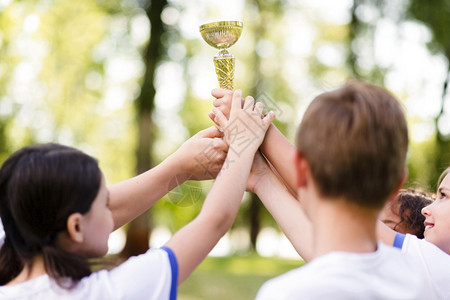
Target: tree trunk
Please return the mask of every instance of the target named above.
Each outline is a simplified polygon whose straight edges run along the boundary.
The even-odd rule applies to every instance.
[[[262,204],[258,196],[252,193],[250,199],[250,204],[247,211],[245,213],[245,219],[247,219],[249,223],[250,237],[250,245],[252,250],[256,249],[257,238],[261,228],[260,222],[261,208]],[[257,53],[253,57],[253,61],[252,63],[254,72],[253,85],[252,91],[251,89],[249,93],[255,97],[260,93],[263,84],[260,70],[261,68],[261,60]],[[254,44],[253,48],[256,49],[260,40],[264,38],[266,31],[266,23],[264,18],[260,18],[255,28],[254,39]],[[263,9],[261,4],[258,0],[254,2],[258,8],[259,12]]]
[[[256,249],[256,244],[257,238],[261,228],[260,224],[260,220],[261,202],[257,195],[255,194],[251,194],[249,211],[248,212],[248,216],[250,228],[250,240],[252,249]]]
[[[136,101],[136,112],[138,127],[138,143],[136,152],[137,158],[136,172],[139,174],[146,171],[152,167],[152,160],[151,156],[154,138],[154,126],[152,118],[152,114],[154,109],[154,100],[156,92],[154,84],[154,79],[156,72],[157,65],[161,58],[164,51],[161,41],[161,37],[165,30],[160,16],[164,8],[167,4],[167,0],[158,0],[156,1],[150,1],[145,9],[151,25],[151,32],[149,44],[146,50],[144,59],[146,66],[146,70],[140,96]],[[151,230],[151,214],[147,211],[131,222],[128,226],[127,237],[125,246],[121,253],[121,257],[125,258],[144,253],[149,247],[149,242]]]

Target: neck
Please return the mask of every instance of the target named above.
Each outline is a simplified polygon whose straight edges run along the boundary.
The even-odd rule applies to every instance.
[[[42,256],[43,255],[38,255],[32,260],[30,264],[26,264],[22,270],[17,276],[6,285],[12,285],[24,282],[32,279],[42,275],[46,273],[45,269],[44,260]]]
[[[350,204],[340,199],[329,199],[325,200],[318,200],[312,217],[314,234],[314,250],[315,256],[320,256],[333,251],[355,252],[357,253],[372,252],[377,249],[376,223],[378,212],[373,210],[364,209]]]

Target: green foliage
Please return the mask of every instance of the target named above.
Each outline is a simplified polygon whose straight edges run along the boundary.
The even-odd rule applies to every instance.
[[[436,52],[444,52],[447,58],[450,58],[450,40],[449,36],[450,20],[450,2],[446,0],[430,0],[426,1],[414,0],[410,0],[409,12],[414,20],[418,20],[421,21],[429,27],[433,33],[432,39],[429,45],[432,50]]]
[[[263,283],[271,278],[279,275],[305,264],[300,260],[293,260],[277,258],[266,258],[253,255],[247,256],[235,256],[226,258],[212,257],[207,257],[202,263],[194,272],[179,288],[178,298],[183,300],[196,299],[236,299],[234,300],[254,299],[258,290]]]
[[[442,135],[437,124],[439,118],[444,113],[446,104],[448,101],[448,85],[450,66],[450,37],[449,33],[450,23],[450,2],[445,0],[435,0],[425,1],[411,0],[408,12],[411,19],[420,21],[430,29],[432,36],[428,44],[430,50],[434,53],[443,53],[447,59],[447,69],[446,80],[443,84],[442,89],[442,93],[441,110],[435,118],[436,137],[429,141],[428,150],[423,149],[422,155],[428,164],[422,168],[423,173],[429,175],[427,179],[428,185],[436,189],[436,181],[440,174],[450,163],[449,152],[450,154],[450,142],[449,138]]]
[[[170,192],[157,203],[154,206],[152,210],[154,211],[153,218],[154,224],[167,227],[173,234],[182,227],[194,219],[198,214],[208,191],[209,191],[212,182],[207,182],[187,181]]]
[[[408,161],[408,174],[407,181],[404,186],[421,188],[431,192],[435,192],[437,179],[439,175],[438,173],[439,171],[434,168],[434,158],[436,154],[436,144],[434,138],[429,140],[421,143],[411,143]]]
[[[135,120],[134,105],[142,87],[144,68],[143,51],[148,42],[144,30],[150,31],[144,10],[152,1],[116,0],[87,0],[67,1],[22,0],[0,5],[0,163],[15,149],[31,143],[57,142],[76,146],[97,157],[109,183],[113,183],[134,175],[136,162],[137,128]],[[339,85],[353,75],[381,85],[388,70],[377,65],[373,56],[374,34],[378,20],[371,22],[360,19],[356,13],[358,6],[375,10],[378,16],[405,21],[398,15],[388,11],[390,1],[372,0],[355,1],[351,18],[347,23],[336,24],[304,9],[308,4],[289,1],[242,0],[244,31],[238,43],[229,50],[237,57],[235,84],[247,96],[264,97],[268,103],[281,111],[274,124],[293,142],[301,111],[315,94]],[[155,138],[154,161],[160,161],[176,149],[184,139],[213,124],[207,115],[212,109],[211,96],[199,95],[197,88],[200,62],[209,60],[211,76],[215,76],[212,62],[213,50],[201,40],[185,34],[188,18],[189,2],[172,2],[168,4],[176,21],[170,24],[163,24],[167,29],[161,39],[162,49],[166,49],[158,66],[168,63],[175,64],[181,69],[183,84],[174,80],[172,88],[184,92],[180,104],[168,113],[171,123],[156,124],[159,129]],[[434,190],[437,177],[444,167],[450,164],[448,143],[433,137],[425,142],[412,143],[408,159],[409,175],[407,184]],[[433,34],[430,43],[430,50],[450,56],[450,41],[448,37],[450,5],[447,0],[424,1],[410,0],[409,15],[412,21],[418,20],[426,24]],[[194,218],[199,211],[211,184],[187,182],[179,190],[185,194],[196,187],[201,191],[192,202],[180,203],[169,194],[154,207],[153,223],[166,226],[173,232]],[[289,45],[289,38],[306,35],[305,28],[289,28],[288,16],[293,14],[309,24],[312,37],[309,45]],[[235,224],[236,228],[247,226],[248,219],[244,214],[250,207],[247,197]],[[330,63],[319,55],[324,46],[334,50],[339,59],[337,63]],[[362,52],[355,51],[355,44],[364,45],[370,64],[361,64]],[[261,224],[275,226],[272,217],[262,208]],[[176,138],[163,129],[167,124],[182,127]],[[217,16],[218,12],[205,1],[205,17]],[[132,39],[138,28],[144,32],[137,41]],[[154,117],[164,109],[156,104]],[[310,48],[309,52],[297,51],[302,47]],[[134,73],[126,76],[130,64]],[[181,50],[173,54],[171,46]]]
[[[212,111],[212,99],[204,100],[196,98],[188,95],[185,99],[183,106],[180,112],[183,122],[188,130],[190,137],[199,131],[211,126],[214,125],[210,118],[208,117],[208,113]]]
[[[5,157],[13,151],[27,144],[35,143],[58,142],[78,147],[98,158],[109,182],[114,182],[132,175],[133,167],[134,124],[131,123],[132,115],[132,106],[119,110],[112,108],[105,95],[112,87],[105,68],[117,53],[118,48],[112,48],[105,54],[100,48],[112,39],[110,33],[113,16],[99,2],[84,0],[74,1],[14,1],[0,13],[1,32],[0,37],[0,107],[12,107],[6,116],[2,110],[1,133],[3,138],[0,157]],[[129,95],[125,101],[133,100]]]

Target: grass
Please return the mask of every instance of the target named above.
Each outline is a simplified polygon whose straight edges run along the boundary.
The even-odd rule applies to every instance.
[[[261,257],[254,254],[247,256],[217,257],[207,257],[204,261],[178,289],[178,300],[195,300],[212,299],[219,300],[224,299],[243,300],[254,299],[259,288],[264,282],[271,278],[303,265],[304,262],[300,260]]]

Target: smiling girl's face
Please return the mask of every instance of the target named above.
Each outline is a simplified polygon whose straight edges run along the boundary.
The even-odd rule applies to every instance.
[[[436,200],[431,204],[422,209],[422,214],[426,217],[425,222],[425,230],[424,232],[425,240],[434,244],[449,255],[450,253],[450,174],[447,174],[442,181],[438,189]]]

